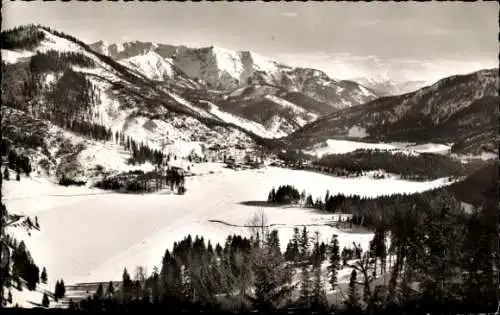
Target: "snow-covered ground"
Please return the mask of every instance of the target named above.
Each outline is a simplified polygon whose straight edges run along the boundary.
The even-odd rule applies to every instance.
[[[66,284],[81,282],[119,280],[124,267],[131,269],[141,265],[150,269],[154,266],[160,267],[165,250],[187,235],[203,235],[206,240],[223,243],[228,235],[234,233],[250,236],[250,230],[239,225],[245,225],[254,214],[263,211],[269,223],[279,230],[282,250],[286,249],[286,244],[293,231],[293,226],[310,225],[311,237],[315,230],[319,230],[323,240],[328,241],[334,233],[339,234],[340,247],[359,242],[365,249],[373,235],[369,233],[347,233],[325,225],[332,220],[332,215],[324,214],[309,209],[262,207],[245,205],[241,202],[265,200],[270,189],[285,184],[295,185],[299,190],[305,189],[315,197],[324,196],[327,189],[332,193],[357,194],[372,197],[394,193],[422,191],[447,184],[446,178],[429,182],[413,182],[391,179],[374,180],[367,178],[344,179],[310,172],[275,168],[241,171],[226,169],[220,164],[194,164],[192,170],[199,175],[186,179],[187,194],[175,195],[164,192],[142,195],[118,194],[86,187],[64,187],[55,185],[40,177],[4,182],[5,202],[9,211],[38,217],[42,229],[28,237],[21,234],[38,265],[47,267],[50,280],[64,278]]]
[[[428,153],[444,154],[449,153],[451,149],[451,145],[439,144],[434,143],[420,144],[396,142],[386,143],[372,143],[357,141],[328,139],[325,142],[315,145],[307,150],[305,150],[305,153],[319,157],[330,154],[342,154],[352,152],[359,149],[374,150],[381,150],[395,152],[404,152],[409,154]]]

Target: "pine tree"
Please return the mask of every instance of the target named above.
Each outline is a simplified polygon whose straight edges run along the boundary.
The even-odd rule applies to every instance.
[[[58,300],[61,296],[61,286],[59,281],[57,280],[55,285],[54,292],[54,299],[57,303]]]
[[[42,299],[42,305],[43,307],[48,308],[49,306],[50,302],[47,295],[46,294],[45,292]]]
[[[304,226],[300,238],[299,243],[300,259],[302,260],[306,260],[308,259],[309,247],[309,238],[307,228],[308,227]]]
[[[100,283],[97,290],[96,291],[94,295],[94,299],[99,301],[100,299],[101,301],[104,295],[104,291],[103,288],[102,283]]]
[[[337,237],[337,235],[333,235],[330,245],[330,251],[328,271],[329,271],[329,283],[331,287],[332,291],[336,289],[338,272],[340,266],[339,243]]]
[[[353,269],[351,273],[349,284],[348,298],[348,302],[350,307],[355,309],[358,308],[360,299],[357,290],[357,273],[355,269]]]
[[[61,278],[60,285],[60,297],[63,298],[65,297],[66,290],[65,285],[63,280]]]
[[[107,288],[106,292],[106,296],[108,297],[112,297],[114,294],[115,293],[113,283],[110,281]]]
[[[312,307],[316,309],[324,309],[327,307],[326,294],[323,281],[321,270],[322,260],[319,239],[319,232],[315,232],[315,240],[313,254],[313,279],[314,277],[312,288]]]
[[[307,263],[303,263],[301,270],[300,288],[299,293],[300,294],[299,299],[303,307],[308,307],[310,306],[311,298],[311,282],[309,268],[309,264]]]
[[[129,274],[126,268],[125,267],[123,272],[122,279],[122,299],[125,301],[129,300],[130,296],[131,298],[133,284]]]
[[[255,292],[254,296],[250,298],[257,309],[264,310],[269,310],[277,308],[286,300],[290,297],[293,287],[291,284],[293,275],[293,270],[288,266],[284,266],[284,262],[283,258],[276,250],[269,247],[269,242],[262,247],[255,250],[252,266],[254,277],[254,286]]]
[[[43,267],[42,272],[40,278],[42,282],[42,283],[46,284],[47,282],[47,272],[45,267]]]
[[[272,251],[272,254],[275,255],[281,255],[280,244],[278,232],[277,230],[272,230],[268,237],[267,244],[270,251]]]

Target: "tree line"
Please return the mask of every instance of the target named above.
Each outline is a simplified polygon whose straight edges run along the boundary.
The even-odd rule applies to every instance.
[[[6,229],[11,228],[24,229],[29,235],[33,229],[39,230],[40,227],[37,216],[33,219],[25,215],[13,214],[8,212],[6,207],[2,202],[0,205],[0,216],[1,220],[0,231],[0,247],[2,251],[0,259],[0,308],[5,307],[12,302],[12,288],[21,291],[26,287],[29,291],[36,290],[38,284],[47,282],[47,271],[45,267],[41,271],[33,259],[24,241],[19,241]]]
[[[30,24],[16,27],[5,31],[2,31],[1,36],[1,45],[2,49],[7,49],[12,50],[19,49],[30,50],[38,46],[41,41],[45,38],[45,34],[37,28],[34,24]]]
[[[400,152],[390,152],[378,150],[367,150],[361,149],[350,153],[326,155],[317,160],[313,161],[312,166],[326,167],[329,172],[342,176],[346,176],[353,175],[358,176],[365,171],[370,171],[383,170],[387,172],[400,175],[402,179],[415,180],[430,180],[452,176],[456,177],[465,176],[485,165],[479,161],[465,166],[459,159],[455,159],[447,156],[429,153],[421,153],[417,155],[407,154]]]
[[[33,74],[38,75],[45,73],[52,72],[62,72],[69,69],[70,65],[85,67],[94,67],[95,65],[94,61],[80,52],[75,52],[69,51],[63,52],[52,50],[42,52],[38,52],[30,58],[30,62],[29,66]]]
[[[9,149],[7,156],[7,164],[4,169],[3,178],[6,180],[10,180],[10,175],[9,168],[16,171],[16,180],[20,180],[20,175],[23,171],[28,177],[32,171],[31,163],[29,157],[23,154],[19,155],[14,149]],[[5,152],[2,148],[2,157]]]
[[[337,236],[333,236],[329,244],[320,243],[318,232],[312,237],[305,226],[301,231],[297,228],[285,251],[281,252],[278,232],[261,225],[264,233],[256,232],[249,238],[236,235],[229,236],[223,246],[206,243],[202,237],[187,237],[165,253],[161,269],[131,281],[125,270],[122,286],[115,294],[114,307],[137,303],[152,308],[176,305],[176,307],[255,309],[263,311],[293,307],[311,308],[319,310],[333,308],[339,311],[378,313],[419,309],[423,311],[476,311],[490,312],[497,307],[497,296],[499,255],[497,245],[498,204],[487,201],[480,210],[470,214],[464,213],[456,199],[442,192],[426,202],[422,200],[406,204],[394,204],[400,210],[392,213],[388,224],[381,224],[374,229],[374,236],[367,251],[363,251],[358,243],[340,251]],[[350,280],[346,288],[338,282],[338,273],[345,268],[349,268]],[[105,308],[105,302],[91,298],[85,307]],[[327,293],[332,290],[341,296],[342,303],[332,303]],[[326,264],[328,273],[321,272],[321,266]],[[255,231],[261,231],[258,223]]]

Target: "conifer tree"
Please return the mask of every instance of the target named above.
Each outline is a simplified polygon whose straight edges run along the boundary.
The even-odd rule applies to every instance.
[[[114,294],[115,293],[114,288],[112,281],[110,281],[107,288],[106,292],[106,296],[108,297],[112,297]]]
[[[255,291],[254,296],[249,297],[256,308],[268,311],[279,307],[285,301],[289,298],[293,288],[292,283],[293,269],[289,266],[284,266],[284,262],[283,258],[275,248],[271,248],[270,242],[265,242],[263,246],[254,250],[254,256],[252,265],[252,269],[254,276],[254,285]],[[270,235],[273,235],[275,231],[271,231]],[[277,234],[275,239],[278,239]]]
[[[321,270],[322,260],[320,248],[319,237],[319,232],[315,232],[315,240],[312,260],[313,264],[313,273],[312,296],[312,307],[316,309],[324,309],[327,307],[326,294],[322,275]]]
[[[309,268],[309,264],[307,263],[302,262],[301,273],[299,295],[300,293],[299,299],[301,303],[301,305],[305,307],[309,307],[310,306],[311,298],[311,285],[312,287],[310,276]]]
[[[308,233],[307,228],[308,227],[304,226],[300,237],[299,244],[299,248],[300,256],[301,260],[306,260],[308,259],[309,247],[309,237]]]
[[[94,295],[94,299],[98,301],[101,300],[102,300],[103,296],[104,296],[104,292],[103,288],[102,283],[100,283]]]
[[[57,280],[55,285],[54,292],[54,300],[57,302],[61,295],[61,288],[59,280]]]
[[[330,251],[328,271],[329,271],[329,283],[331,287],[332,291],[336,289],[338,272],[340,266],[339,243],[337,237],[337,235],[333,235],[330,245]]]
[[[40,278],[42,282],[42,283],[46,284],[47,282],[47,272],[45,267],[43,267],[42,272]]]
[[[50,302],[46,293],[44,293],[42,300],[42,305],[43,307],[48,308],[50,303]]]
[[[122,297],[123,301],[128,301],[130,298],[132,293],[133,285],[132,281],[128,272],[126,268],[125,267],[123,272],[122,279]]]
[[[60,285],[60,297],[63,298],[65,297],[66,290],[65,285],[63,280],[61,278]]]
[[[3,176],[4,180],[10,180],[10,173],[7,166],[4,169],[4,175],[3,173],[4,177]]]
[[[358,308],[360,299],[357,290],[357,273],[355,269],[353,269],[351,273],[349,284],[348,299],[349,306],[352,308]]]

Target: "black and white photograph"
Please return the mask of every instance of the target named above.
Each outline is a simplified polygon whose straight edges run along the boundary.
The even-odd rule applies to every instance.
[[[257,314],[500,314],[499,104],[499,6],[497,2],[411,1],[402,2],[124,1],[3,1],[1,12],[1,115],[0,308],[53,312]]]

